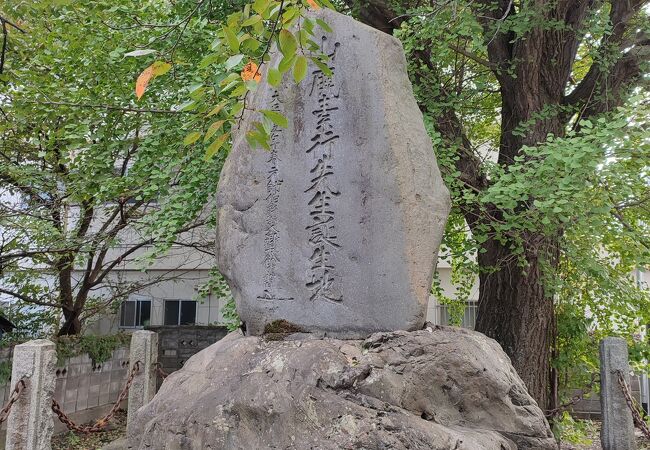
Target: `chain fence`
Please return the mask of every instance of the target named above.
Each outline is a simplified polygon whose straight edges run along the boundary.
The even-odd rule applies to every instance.
[[[162,367],[161,363],[157,362],[155,364],[157,375],[163,380],[165,380],[169,375],[169,373],[165,372],[162,368]]]
[[[616,370],[618,378],[618,383],[622,390],[626,400],[627,405],[632,414],[635,426],[640,429],[646,438],[650,440],[650,429],[645,421],[641,412],[642,410],[632,395],[629,387],[625,381],[624,376],[621,370]]]
[[[118,410],[122,401],[124,401],[127,397],[129,389],[135,377],[139,371],[141,361],[136,361],[133,366],[123,388],[114,404],[107,414],[98,420],[92,425],[85,426],[76,424],[72,419],[63,412],[60,405],[56,400],[52,399],[52,409],[62,423],[70,430],[85,434],[101,432],[108,424],[108,423],[114,416]]]
[[[26,384],[24,378],[21,378],[15,385],[11,393],[8,401],[5,405],[0,412],[0,424],[6,421],[9,415],[11,409],[13,405],[18,399],[22,393],[26,388]]]
[[[546,410],[545,416],[549,420],[553,419],[565,411],[572,409],[572,407],[584,400],[587,396],[591,395],[594,388],[596,384],[600,384],[600,376],[592,373],[590,382],[580,392],[573,396],[572,396],[570,400],[564,403],[553,409]]]

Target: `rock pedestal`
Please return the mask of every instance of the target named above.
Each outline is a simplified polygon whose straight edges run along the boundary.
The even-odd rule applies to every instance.
[[[273,320],[285,320],[308,332],[345,338],[364,337],[376,331],[421,329],[424,322],[434,266],[450,206],[449,194],[442,181],[430,141],[409,83],[403,49],[397,39],[324,8],[312,14],[326,22],[333,30],[330,34],[315,29],[333,74],[330,78],[310,62],[307,78],[297,85],[289,72],[276,90],[263,81],[247,106],[276,111],[288,118],[288,128],[274,127],[271,132],[271,151],[250,148],[244,135],[261,116],[258,112],[247,114],[222,172],[218,189],[218,267],[229,282],[248,335],[260,335]],[[282,55],[276,52],[261,72],[278,65]]]
[[[313,339],[292,341],[292,335],[276,341],[233,333],[189,359],[182,369],[169,375],[152,401],[137,411],[128,431],[128,449],[301,449],[481,450],[556,449],[556,444],[543,413],[529,395],[506,355],[496,342],[479,333],[452,327],[431,327],[423,330],[376,333],[364,340]]]

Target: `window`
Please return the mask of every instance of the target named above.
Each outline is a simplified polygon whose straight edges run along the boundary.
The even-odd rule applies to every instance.
[[[135,328],[149,325],[151,313],[151,300],[141,300],[130,300],[126,301],[121,304],[120,319],[120,328]]]
[[[180,300],[165,300],[164,317],[164,325],[182,325],[195,324],[196,316],[196,301]]]
[[[461,325],[462,328],[474,329],[476,321],[477,309],[477,301],[467,301]],[[432,318],[428,319],[437,325],[449,325],[449,313],[446,305],[441,305],[436,302],[435,308],[437,310]]]

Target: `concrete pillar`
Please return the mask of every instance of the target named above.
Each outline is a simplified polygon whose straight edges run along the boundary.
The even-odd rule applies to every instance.
[[[128,400],[127,428],[129,426],[136,411],[141,407],[151,401],[156,392],[156,383],[157,379],[156,364],[158,360],[158,337],[157,333],[149,331],[140,330],[133,333],[131,341],[129,360],[131,369],[137,361],[140,361],[139,371],[135,377],[129,391]]]
[[[15,346],[14,350],[11,382],[12,388],[21,377],[25,379],[26,387],[12,408],[7,423],[6,450],[51,450],[51,441],[54,425],[51,405],[56,383],[55,373],[57,357],[55,344],[49,340],[39,339]]]
[[[600,395],[602,416],[601,443],[603,450],[631,450],[636,449],[634,431],[633,418],[618,380],[618,370],[622,373],[626,383],[629,385],[629,375],[630,369],[628,359],[628,350],[626,340],[622,338],[607,337],[600,342],[600,357],[601,391]]]

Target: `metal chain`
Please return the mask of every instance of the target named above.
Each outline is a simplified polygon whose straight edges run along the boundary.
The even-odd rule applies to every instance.
[[[19,397],[26,387],[26,383],[22,377],[15,385],[10,395],[10,397],[6,405],[0,411],[0,424],[6,421],[8,417],[13,404],[17,401]]]
[[[108,423],[113,417],[119,408],[121,402],[126,399],[130,387],[134,379],[135,375],[139,372],[139,367],[142,361],[136,361],[133,366],[124,386],[113,406],[105,416],[99,419],[92,426],[80,426],[73,421],[63,412],[59,403],[52,399],[52,409],[62,423],[70,430],[86,434],[100,432],[106,427]]]
[[[587,384],[585,388],[581,390],[579,394],[574,395],[568,402],[564,403],[553,409],[547,410],[545,415],[547,419],[551,419],[580,402],[588,395],[591,394],[595,384],[600,382],[600,376],[592,373],[591,376],[591,381]]]
[[[162,367],[161,363],[157,362],[155,364],[157,373],[163,381],[164,380],[169,376],[169,373],[165,372],[162,368]]]
[[[639,428],[643,433],[647,439],[650,439],[650,429],[639,411],[640,409],[636,401],[632,396],[629,387],[625,381],[623,374],[621,370],[616,370],[618,377],[618,382],[624,394],[628,408],[631,410],[635,426]]]

